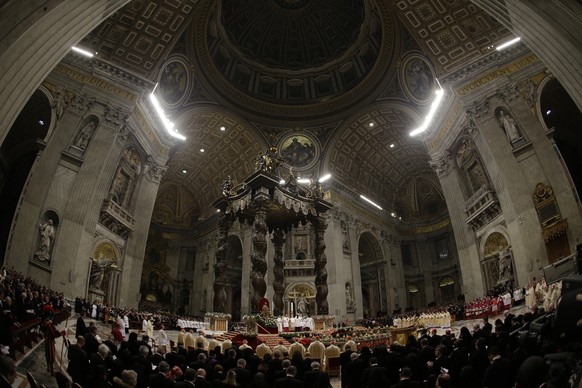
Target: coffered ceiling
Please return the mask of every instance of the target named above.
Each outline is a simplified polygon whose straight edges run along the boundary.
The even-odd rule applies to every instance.
[[[406,223],[441,216],[446,210],[438,180],[429,166],[425,144],[408,134],[420,123],[430,104],[435,84],[434,79],[458,70],[491,50],[491,46],[507,38],[510,33],[474,4],[465,0],[154,0],[134,0],[90,33],[79,45],[98,51],[101,58],[160,84],[162,100],[187,140],[173,149],[157,200],[153,222],[189,229],[201,218],[213,213],[210,204],[221,195],[221,183],[227,174],[239,183],[255,169],[255,157],[269,145],[278,145],[280,151],[292,149],[294,137],[303,141],[301,149],[306,159],[288,159],[286,168],[292,167],[299,175],[316,178],[328,172],[344,187],[372,198],[388,211],[398,210]]]

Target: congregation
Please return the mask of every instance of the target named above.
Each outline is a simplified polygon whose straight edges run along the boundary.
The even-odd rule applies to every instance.
[[[165,328],[174,329],[187,322],[201,322],[191,317],[180,317],[168,312],[154,311],[136,311],[85,302],[79,298],[73,303],[78,315],[75,333],[76,341],[68,346],[66,371],[71,380],[83,387],[188,387],[192,386],[215,387],[237,386],[241,388],[272,387],[330,387],[330,374],[338,372],[342,388],[363,387],[537,387],[544,382],[556,387],[571,387],[577,377],[553,369],[543,358],[545,350],[523,341],[517,333],[527,330],[530,324],[555,309],[561,285],[557,283],[548,286],[542,278],[524,289],[525,314],[514,315],[508,310],[491,324],[488,315],[496,316],[495,303],[488,303],[489,308],[481,321],[469,327],[462,325],[458,334],[448,330],[441,334],[436,330],[450,327],[450,306],[435,307],[431,310],[408,312],[419,326],[432,329],[419,331],[419,336],[410,335],[406,343],[386,340],[371,346],[347,337],[337,337],[324,333],[320,336],[311,331],[290,337],[290,346],[283,340],[272,348],[264,343],[252,348],[247,341],[234,342],[206,337],[203,327],[181,327],[176,341],[169,341]],[[56,313],[70,307],[62,295],[43,287],[13,271],[3,268],[0,274],[2,313],[1,319],[3,352],[13,357],[13,332],[32,319],[43,320],[47,367],[54,374],[54,339],[67,333],[58,331],[51,319]],[[402,316],[393,317],[392,324],[403,325]],[[488,295],[483,301],[498,300],[499,295]]]
[[[469,328],[463,325],[458,335],[448,330],[441,335],[435,329],[425,332],[419,337],[410,335],[406,344],[385,342],[372,348],[348,339],[345,343],[325,342],[315,335],[306,347],[300,337],[294,337],[290,346],[281,341],[274,348],[262,343],[254,348],[245,340],[239,343],[207,337],[201,332],[181,330],[175,342],[169,348],[160,340],[165,334],[161,325],[157,336],[158,342],[155,346],[147,334],[132,330],[127,339],[116,345],[107,340],[96,347],[92,332],[78,338],[78,343],[70,346],[68,372],[74,381],[85,387],[119,386],[156,387],[182,387],[192,383],[196,386],[213,387],[237,386],[242,388],[257,387],[330,387],[329,377],[337,363],[342,388],[365,387],[539,387],[544,381],[555,387],[570,387],[568,380],[575,377],[550,369],[543,357],[543,350],[522,341],[514,334],[544,315],[543,307],[517,316],[509,312],[491,324],[487,318]],[[86,345],[93,342],[91,349]]]

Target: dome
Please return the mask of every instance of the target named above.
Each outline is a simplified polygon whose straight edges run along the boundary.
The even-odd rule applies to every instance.
[[[364,18],[364,2],[347,0],[261,0],[252,2],[240,0],[223,0],[222,5],[222,21],[229,40],[247,57],[253,59],[267,67],[286,69],[302,69],[320,66],[341,56],[358,38]]]

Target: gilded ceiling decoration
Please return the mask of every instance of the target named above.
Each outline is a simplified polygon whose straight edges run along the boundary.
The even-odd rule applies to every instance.
[[[401,21],[405,23],[427,55],[433,58],[433,63],[439,70],[439,75],[456,70],[466,65],[468,61],[475,59],[490,51],[492,45],[497,43],[505,37],[510,37],[510,32],[479,7],[466,0],[396,0],[395,5]]]
[[[423,142],[408,135],[419,123],[430,103],[435,85],[434,79],[461,68],[487,52],[511,33],[469,1],[461,0],[133,0],[88,35],[80,45],[98,52],[101,58],[159,84],[158,92],[166,109],[188,140],[172,149],[167,171],[162,181],[153,222],[185,227],[210,214],[212,202],[221,195],[221,184],[228,173],[236,184],[254,171],[256,156],[270,145],[276,145],[286,161],[285,166],[312,177],[329,172],[347,188],[374,198],[387,209],[398,209],[408,217],[416,218],[441,208],[438,180],[428,165],[429,158]]]
[[[95,50],[101,58],[122,66],[139,74],[147,77],[157,73],[161,62],[172,49],[174,44],[190,20],[194,7],[195,0],[134,0],[106,20],[97,28],[88,34],[79,45],[83,47],[89,47]]]

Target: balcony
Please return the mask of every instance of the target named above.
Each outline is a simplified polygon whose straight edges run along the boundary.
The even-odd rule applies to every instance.
[[[135,223],[135,219],[130,214],[111,199],[111,197],[107,197],[104,201],[99,218],[99,222],[112,232],[125,239],[128,237],[130,232],[133,231],[133,227]]]
[[[467,219],[466,221],[475,231],[486,225],[500,214],[501,209],[495,193],[490,185],[484,185],[473,194],[466,202],[465,211],[467,215]]]
[[[284,273],[286,278],[290,277],[315,276],[315,260],[284,260]]]

